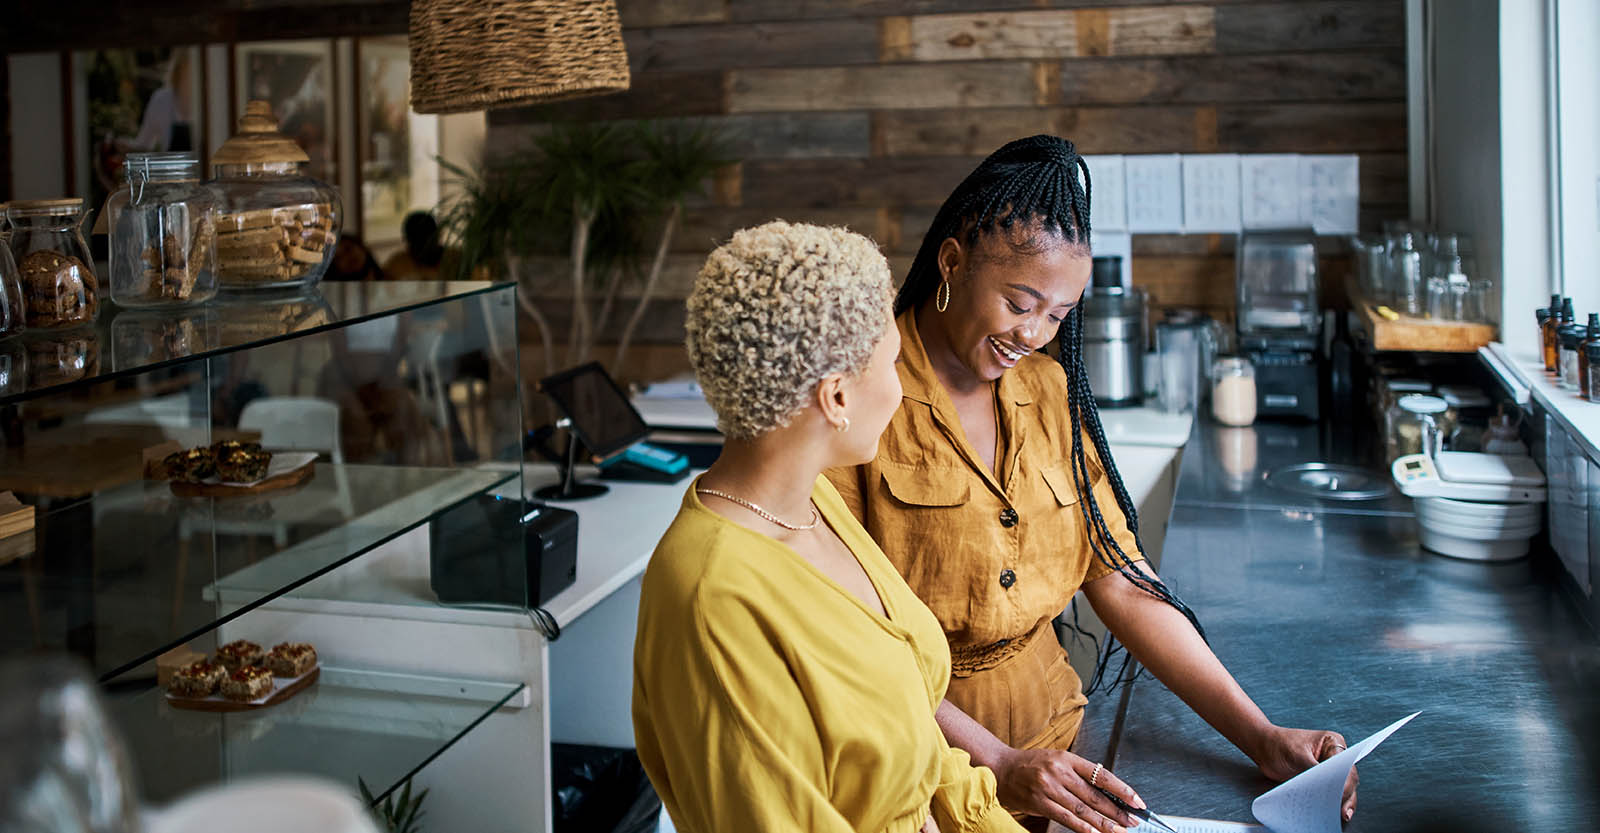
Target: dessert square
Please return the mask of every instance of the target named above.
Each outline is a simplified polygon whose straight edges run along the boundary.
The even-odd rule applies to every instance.
[[[260,666],[245,666],[234,671],[221,681],[221,694],[228,699],[236,701],[249,701],[261,698],[271,692],[274,687],[272,672]]]
[[[168,686],[168,691],[175,695],[187,697],[206,697],[216,691],[219,684],[229,672],[222,665],[204,660],[200,660],[192,663],[174,672]]]
[[[310,643],[281,643],[273,648],[266,656],[264,664],[275,676],[287,678],[299,677],[312,669],[317,664],[317,653]]]
[[[217,659],[230,671],[235,671],[243,667],[252,666],[258,663],[262,656],[262,650],[260,646],[246,640],[237,640],[219,648],[217,652]]]

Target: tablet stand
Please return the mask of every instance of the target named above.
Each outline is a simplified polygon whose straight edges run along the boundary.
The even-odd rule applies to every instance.
[[[571,429],[571,419],[563,418],[556,422],[556,429],[566,428],[569,433],[569,440],[563,462],[561,466],[562,476],[559,484],[542,487],[533,493],[540,499],[558,501],[570,501],[588,499],[600,496],[609,491],[609,487],[603,484],[591,482],[577,482],[575,475],[575,469],[577,462],[577,449],[579,442],[576,432]]]

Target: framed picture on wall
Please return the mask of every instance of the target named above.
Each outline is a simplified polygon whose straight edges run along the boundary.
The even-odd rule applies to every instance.
[[[413,210],[431,210],[438,199],[438,117],[413,113],[409,106],[409,50],[405,36],[358,39],[356,53],[357,150],[361,184],[361,227],[368,245],[400,244],[403,219]]]
[[[337,120],[335,102],[335,70],[333,41],[327,40],[238,43],[233,47],[235,72],[234,117],[241,116],[248,101],[258,99],[270,101],[281,132],[295,141],[310,157],[307,174],[325,182],[338,183]]]
[[[115,49],[73,52],[72,58],[72,99],[74,106],[72,148],[75,193],[85,196],[91,209],[100,207],[110,193],[124,184],[123,161],[128,153],[143,151],[196,151],[204,160],[206,114],[204,96],[204,65],[200,46],[139,49]]]

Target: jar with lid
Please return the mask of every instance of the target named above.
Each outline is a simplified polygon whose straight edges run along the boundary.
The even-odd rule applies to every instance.
[[[1589,389],[1587,400],[1594,403],[1600,403],[1600,341],[1589,342],[1586,348],[1586,354],[1588,361],[1588,373]]]
[[[199,159],[194,153],[132,153],[123,163],[127,184],[112,195],[106,205],[110,235],[110,293],[117,305],[128,308],[181,306],[208,301],[217,291],[213,211],[216,201],[211,187],[201,184]]]
[[[304,173],[310,157],[296,144],[281,133],[267,101],[251,100],[238,123],[238,133],[222,145],[212,159],[218,210],[215,220],[218,278],[223,289],[256,289],[311,285],[320,280],[330,264],[341,227],[342,208],[337,189]]]
[[[1211,367],[1212,386],[1211,397],[1213,419],[1224,425],[1240,427],[1250,425],[1255,421],[1257,408],[1257,396],[1254,367],[1247,358],[1224,356],[1215,360]]]
[[[0,339],[20,332],[25,328],[26,311],[19,273],[10,252],[9,246],[0,241]]]
[[[1399,457],[1411,454],[1423,453],[1433,456],[1443,449],[1444,440],[1454,429],[1453,417],[1445,400],[1439,397],[1419,394],[1411,394],[1399,398],[1387,416],[1388,426],[1386,440],[1387,459],[1391,463]]]
[[[67,199],[32,201],[13,201],[7,204],[6,214],[11,226],[9,246],[19,274],[27,328],[72,327],[92,322],[98,310],[100,284],[92,266],[93,261],[81,230],[84,214],[83,199]]]

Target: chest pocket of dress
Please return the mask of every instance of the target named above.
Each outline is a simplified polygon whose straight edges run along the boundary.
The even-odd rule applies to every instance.
[[[1043,468],[1040,472],[1060,506],[1069,506],[1077,504],[1081,498],[1075,485],[1076,481],[1072,468],[1072,463],[1068,460]],[[1092,457],[1087,462],[1091,485],[1098,481],[1103,474],[1103,470]]]
[[[963,471],[924,467],[902,467],[884,463],[881,468],[883,479],[890,493],[896,500],[912,506],[943,507],[963,505],[967,500],[969,495],[969,484]]]

